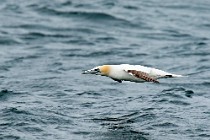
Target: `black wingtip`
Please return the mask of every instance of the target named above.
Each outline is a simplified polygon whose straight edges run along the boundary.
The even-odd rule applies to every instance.
[[[172,78],[174,76],[172,75],[166,75],[163,77],[168,78]]]

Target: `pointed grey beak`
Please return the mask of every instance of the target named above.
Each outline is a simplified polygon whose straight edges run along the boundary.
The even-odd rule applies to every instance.
[[[82,74],[92,74],[91,70],[83,70]]]
[[[99,74],[100,72],[101,71],[97,68],[93,69],[87,70],[85,70],[81,73],[83,74]]]

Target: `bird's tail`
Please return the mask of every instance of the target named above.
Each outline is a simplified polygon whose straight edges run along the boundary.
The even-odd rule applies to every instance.
[[[155,69],[153,68],[150,73],[152,74],[150,75],[157,75],[157,78],[173,78],[184,77],[188,77],[186,76],[180,75],[166,72],[158,69]]]

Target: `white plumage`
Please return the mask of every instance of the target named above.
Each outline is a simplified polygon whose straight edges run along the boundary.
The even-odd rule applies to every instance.
[[[179,77],[183,77],[182,75],[178,75],[166,72],[155,68],[147,67],[139,65],[132,65],[126,64],[123,64],[119,65],[107,65],[99,66],[89,70],[83,72],[83,74],[95,74],[109,77],[116,81],[120,82],[124,81],[139,82],[154,82],[159,83],[157,80],[157,79],[162,78],[170,78]]]

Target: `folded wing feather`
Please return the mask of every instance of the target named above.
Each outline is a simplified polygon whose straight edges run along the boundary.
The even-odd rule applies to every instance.
[[[150,75],[146,73],[141,71],[133,70],[127,70],[127,72],[131,75],[136,76],[134,77],[139,78],[149,82],[159,83],[156,79],[150,76],[148,76]]]

